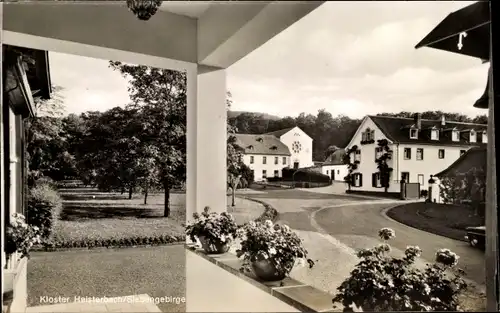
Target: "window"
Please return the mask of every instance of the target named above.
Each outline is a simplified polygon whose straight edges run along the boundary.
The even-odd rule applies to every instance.
[[[455,142],[459,141],[460,133],[458,130],[453,130],[452,133],[452,141],[456,141]]]
[[[376,147],[375,150],[375,159],[379,159],[383,154],[383,148],[381,147]]]
[[[404,159],[406,160],[410,160],[411,158],[411,148],[404,148]]]
[[[267,164],[267,157],[265,156],[263,156],[263,164]]]
[[[424,175],[422,174],[418,174],[418,181],[420,185],[421,189],[424,185]]]
[[[362,134],[362,141],[369,141],[374,140],[375,136],[374,135],[374,130],[372,130],[369,128],[367,128]]]
[[[337,170],[337,174],[340,174],[340,170]]]
[[[252,168],[251,172],[251,176],[254,177],[255,177],[255,172]]]
[[[279,177],[279,171],[278,170],[274,170],[274,177]]]
[[[360,150],[356,150],[355,152],[354,161],[359,161],[360,163],[361,159],[361,152]]]
[[[407,184],[410,180],[410,173],[408,172],[401,172],[401,181],[403,181],[404,180]]]
[[[466,152],[466,150],[460,150],[460,156],[464,155]]]
[[[279,158],[277,157],[275,157],[275,161],[274,163],[276,166],[279,162]]]
[[[477,141],[476,138],[476,132],[473,130],[471,130],[470,133],[469,141],[471,142],[475,142]]]
[[[329,174],[329,170],[326,170],[326,174],[328,175]]]
[[[250,156],[250,164],[254,164],[254,156]]]
[[[262,178],[265,179],[267,178],[267,172],[268,171],[264,170],[262,172]]]
[[[287,164],[287,160],[286,157],[283,157],[282,161],[283,165],[286,165]]]
[[[484,131],[482,133],[482,143],[487,143],[487,133],[488,132]]]
[[[445,157],[445,150],[443,149],[439,149],[438,152],[438,158],[440,159],[444,159]]]
[[[353,187],[362,187],[362,174],[360,173],[354,173],[352,176],[353,181],[352,182]]]
[[[374,187],[378,188],[382,187],[381,182],[381,177],[380,172],[377,172],[372,174],[372,187]]]
[[[431,132],[431,139],[434,140],[439,140],[439,130],[436,129],[432,129]]]
[[[418,139],[418,130],[414,128],[410,129],[410,139]]]
[[[423,160],[424,158],[424,149],[422,148],[417,148],[416,155],[416,159],[419,160]]]

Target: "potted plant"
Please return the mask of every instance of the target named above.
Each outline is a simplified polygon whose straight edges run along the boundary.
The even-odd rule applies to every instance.
[[[302,243],[302,239],[286,225],[274,224],[269,219],[264,222],[250,222],[244,225],[239,231],[238,237],[241,239],[241,248],[236,251],[238,258],[243,258],[243,264],[240,271],[248,272],[252,272],[260,279],[264,281],[278,281],[285,278],[296,264],[306,260],[310,268],[314,267],[314,262],[307,258],[307,252]]]
[[[230,244],[235,237],[238,226],[231,214],[224,212],[219,214],[215,212],[210,212],[210,207],[205,207],[204,211],[200,214],[196,213],[193,214],[193,221],[188,222],[186,226],[186,235],[194,242],[198,239],[206,253],[211,254],[220,254],[225,253],[229,250]]]
[[[5,267],[7,268],[10,261],[15,253],[20,253],[20,258],[29,257],[29,252],[33,245],[41,243],[40,231],[38,227],[29,225],[25,222],[25,218],[22,214],[14,213],[11,221],[6,230],[5,245],[6,263]]]

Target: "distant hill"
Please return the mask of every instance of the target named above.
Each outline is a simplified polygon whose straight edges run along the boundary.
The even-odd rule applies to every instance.
[[[257,115],[261,117],[262,118],[272,120],[280,120],[281,118],[281,117],[264,113],[258,112],[240,111],[228,111],[228,118],[234,118],[240,115],[245,113],[249,113]]]

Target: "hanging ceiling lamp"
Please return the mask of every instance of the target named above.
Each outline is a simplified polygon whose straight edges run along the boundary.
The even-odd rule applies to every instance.
[[[156,13],[162,2],[162,0],[127,0],[126,2],[128,7],[139,19],[144,21],[148,20]]]

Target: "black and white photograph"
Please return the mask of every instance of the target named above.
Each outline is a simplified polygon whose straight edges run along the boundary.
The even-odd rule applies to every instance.
[[[191,1],[131,0],[123,1],[7,1],[1,4],[2,78],[2,222],[3,312],[352,312],[375,311],[500,311],[500,270],[495,149],[494,100],[498,98],[493,65],[495,35],[492,19],[496,8],[491,1]]]

